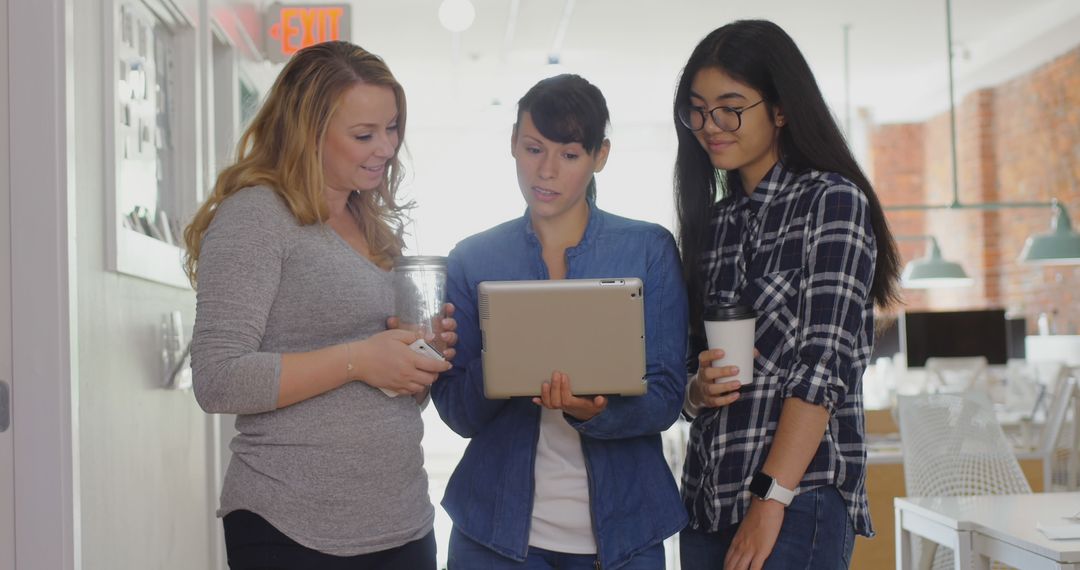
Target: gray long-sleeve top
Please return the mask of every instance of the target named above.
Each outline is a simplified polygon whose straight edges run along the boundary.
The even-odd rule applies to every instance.
[[[226,474],[218,517],[243,508],[258,514],[298,543],[332,555],[348,556],[390,549],[423,537],[432,529],[434,511],[429,499],[421,446],[423,424],[414,398],[390,398],[366,383],[356,382],[281,409],[276,409],[282,353],[309,351],[380,333],[394,308],[390,275],[356,252],[329,227],[321,224],[300,226],[282,200],[268,187],[242,189],[221,203],[203,241],[198,266],[197,312],[191,354],[196,398],[206,412],[237,414],[237,434],[230,446],[234,453]]]

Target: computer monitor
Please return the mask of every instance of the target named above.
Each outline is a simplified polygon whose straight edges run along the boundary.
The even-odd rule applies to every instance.
[[[1006,318],[1006,335],[1008,359],[1026,359],[1026,354],[1025,341],[1027,329],[1026,320],[1024,317]]]
[[[873,364],[881,357],[892,357],[901,351],[901,347],[899,327],[899,318],[894,315],[875,315],[875,335],[872,354],[870,363]]]
[[[1004,309],[928,312],[904,312],[900,320],[902,350],[906,355],[908,368],[924,367],[929,357],[964,357],[985,356],[989,364],[1004,364],[1008,361],[1007,330]]]

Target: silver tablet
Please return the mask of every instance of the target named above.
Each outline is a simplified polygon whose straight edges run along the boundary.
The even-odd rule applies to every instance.
[[[482,359],[485,395],[490,399],[539,395],[543,382],[549,381],[554,370],[568,374],[574,395],[641,395],[646,391],[643,284],[639,278],[613,278],[608,279],[587,279],[481,282],[478,287],[480,326],[483,338]]]

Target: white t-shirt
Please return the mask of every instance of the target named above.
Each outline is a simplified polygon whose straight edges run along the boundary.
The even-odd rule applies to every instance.
[[[591,517],[587,472],[579,433],[567,423],[561,410],[550,410],[546,408],[542,410],[534,473],[535,479],[534,502],[530,528],[529,545],[548,550],[570,554],[593,554],[597,552]]]

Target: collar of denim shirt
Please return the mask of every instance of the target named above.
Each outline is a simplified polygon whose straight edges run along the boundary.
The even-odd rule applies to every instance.
[[[600,232],[602,224],[602,218],[600,215],[595,203],[595,198],[587,198],[588,217],[585,231],[580,241],[576,245],[566,249],[565,254],[569,258],[577,255],[586,250],[590,244]],[[542,246],[538,237],[532,225],[528,207],[524,214],[525,225],[524,225],[526,234],[529,242],[539,248]]]

